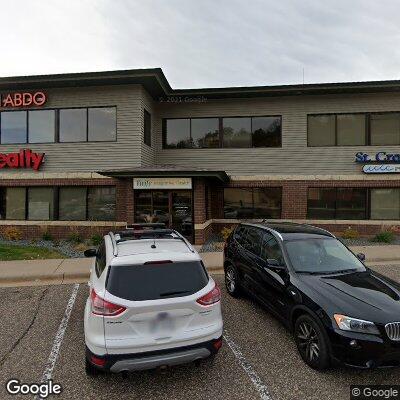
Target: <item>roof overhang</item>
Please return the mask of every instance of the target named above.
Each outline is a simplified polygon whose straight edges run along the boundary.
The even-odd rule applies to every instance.
[[[229,177],[225,171],[201,170],[188,169],[176,170],[160,170],[140,168],[140,169],[109,170],[99,171],[97,173],[104,176],[116,178],[127,178],[144,177],[148,178],[157,177],[186,177],[199,178],[214,179],[223,183],[229,182]]]
[[[366,93],[393,92],[400,92],[400,80],[354,82],[298,84],[263,86],[185,89],[172,89],[161,68],[152,68],[148,69],[139,69],[93,72],[59,74],[28,76],[6,77],[0,77],[0,91],[25,89],[23,90],[54,88],[138,84],[142,85],[155,100],[161,100],[167,97],[202,97],[208,99],[243,98],[286,96]]]

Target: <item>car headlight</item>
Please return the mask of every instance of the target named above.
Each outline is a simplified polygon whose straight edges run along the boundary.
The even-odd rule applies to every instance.
[[[339,328],[339,329],[347,331],[370,334],[378,334],[380,333],[376,325],[372,322],[354,318],[339,314],[334,314],[334,318]]]

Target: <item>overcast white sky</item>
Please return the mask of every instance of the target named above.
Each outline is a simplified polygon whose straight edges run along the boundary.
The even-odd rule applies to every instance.
[[[400,1],[396,0],[110,0],[0,0],[1,9],[0,16],[0,76],[161,67],[173,88],[213,87],[302,83],[303,67],[305,71],[305,83],[391,79],[400,79]]]

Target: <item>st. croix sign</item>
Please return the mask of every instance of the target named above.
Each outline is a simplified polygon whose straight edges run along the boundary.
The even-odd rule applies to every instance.
[[[355,158],[355,162],[363,164],[362,171],[367,174],[377,174],[396,173],[400,173],[400,154],[393,153],[389,153],[382,151],[372,156],[367,153],[360,152],[356,153]]]

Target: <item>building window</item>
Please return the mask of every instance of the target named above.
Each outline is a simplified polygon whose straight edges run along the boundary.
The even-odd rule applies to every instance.
[[[1,113],[1,144],[13,143],[27,143],[27,111],[8,111]]]
[[[25,205],[26,203],[26,188],[22,187],[10,187],[6,189],[6,200],[5,202],[6,206],[6,210],[5,214],[7,219],[12,220],[22,220],[26,219]]]
[[[251,133],[251,118],[244,118],[223,118],[222,122],[223,124],[223,148],[247,148],[251,147],[252,140]]]
[[[192,147],[197,148],[219,148],[219,122],[218,118],[195,118],[191,120],[191,137]]]
[[[116,141],[116,107],[102,107],[100,108],[88,108],[88,141]]]
[[[50,143],[55,141],[55,110],[37,110],[33,111],[28,111],[28,126],[29,131],[28,133],[29,143]]]
[[[50,220],[75,221],[89,220],[100,221],[115,221],[116,194],[114,186],[98,186],[88,187],[84,186],[64,187],[45,187],[16,187],[0,188],[0,219],[17,220],[27,220],[46,221]]]
[[[371,205],[371,219],[380,220],[400,220],[400,189],[396,188],[380,188],[378,189],[371,189],[370,199]]]
[[[73,221],[86,220],[87,187],[60,187],[58,196],[59,200],[59,220],[71,220]]]
[[[307,217],[310,219],[341,219],[345,220],[366,219],[367,217],[367,188],[308,188]]]
[[[28,220],[40,220],[44,221],[49,220],[54,220],[54,189],[51,187],[29,187],[28,190]]]
[[[387,112],[385,113],[368,113],[346,114],[312,115],[308,115],[308,123],[307,127],[308,141],[308,146],[357,146],[366,145],[371,146],[396,145],[400,145],[400,112]]]
[[[370,131],[371,145],[400,145],[400,113],[384,113],[380,114],[376,113],[370,115]]]
[[[94,221],[110,221],[115,220],[115,207],[116,203],[115,194],[115,187],[111,186],[107,187],[88,187],[88,219]]]
[[[241,117],[174,119],[168,119],[164,120],[163,128],[164,140],[164,148],[240,148],[263,147],[281,147],[281,116],[264,116],[262,117]]]
[[[365,145],[366,143],[366,118],[365,114],[342,114],[337,116],[337,146],[347,146],[354,145],[352,146]]]
[[[224,188],[224,217],[228,219],[250,219],[273,218],[280,218],[281,214],[281,202],[282,192],[281,188]]]
[[[150,147],[151,147],[152,125],[151,127],[151,114],[146,110],[144,110],[144,143]]]
[[[63,109],[59,111],[59,142],[82,142],[87,141],[87,109]]]
[[[281,117],[252,117],[252,133],[253,147],[281,147]]]

